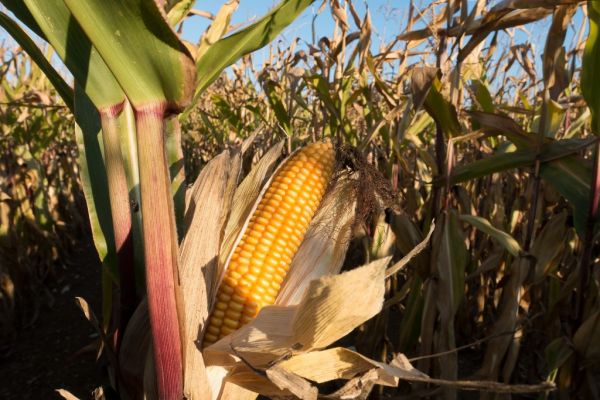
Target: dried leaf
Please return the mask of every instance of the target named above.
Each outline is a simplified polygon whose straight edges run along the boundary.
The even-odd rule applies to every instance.
[[[378,260],[357,269],[333,276],[326,276],[311,282],[302,300],[298,305],[289,307],[273,306],[264,307],[252,322],[204,350],[207,365],[232,365],[238,362],[237,357],[241,357],[255,367],[266,366],[270,362],[293,351],[307,351],[325,347],[344,336],[357,326],[377,314],[383,305],[384,285],[384,271],[391,258]],[[362,295],[358,297],[355,295],[359,290]]]
[[[435,228],[435,224],[432,220],[430,227],[430,229],[426,237],[419,243],[400,260],[392,266],[386,270],[386,278],[390,277],[406,266],[411,260],[422,252],[428,245]]]
[[[592,361],[600,359],[600,337],[597,333],[600,326],[600,311],[597,311],[587,318],[581,325],[573,337],[573,345],[579,354],[584,356],[587,361]]]
[[[316,400],[318,395],[318,390],[306,380],[277,365],[276,365],[266,370],[266,374],[270,381],[276,385],[279,389],[288,391],[296,397],[305,400]]]
[[[241,158],[239,153],[232,156],[226,150],[208,163],[203,169],[193,186],[191,199],[186,214],[189,219],[189,225],[185,237],[180,246],[180,264],[179,273],[184,302],[184,323],[185,331],[182,337],[184,348],[184,394],[189,399],[200,399],[209,397],[204,364],[200,350],[200,343],[202,331],[209,312],[210,302],[213,297],[210,285],[217,273],[219,250],[226,217],[229,213],[229,205],[233,196],[233,190],[228,190],[229,186],[235,183],[241,166]]]
[[[413,98],[413,106],[415,110],[419,110],[423,104],[435,79],[439,73],[439,69],[434,67],[429,67],[424,67],[414,68],[411,75],[411,90]]]
[[[350,242],[356,205],[353,180],[349,178],[339,178],[326,193],[313,219],[310,224],[304,239],[292,261],[290,268],[277,299],[276,304],[281,305],[290,305],[297,304],[301,299],[311,281],[325,275],[333,275],[339,273],[342,267],[346,252]]]
[[[63,398],[67,400],[79,400],[79,398],[67,390],[65,389],[56,389],[55,391]]]
[[[202,57],[211,45],[215,43],[225,35],[228,31],[231,17],[239,5],[239,0],[230,0],[221,6],[210,26],[202,36],[198,48],[197,54],[195,57],[196,60]]]

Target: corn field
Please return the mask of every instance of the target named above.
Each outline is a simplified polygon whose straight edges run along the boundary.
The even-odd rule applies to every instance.
[[[252,399],[256,398],[347,399],[600,399],[600,281],[600,75],[600,2],[575,0],[399,1],[387,18],[394,26],[378,26],[368,2],[345,0],[280,0],[268,14],[236,26],[232,21],[241,1],[229,0],[212,14],[190,0],[1,0],[0,23],[13,40],[2,43],[0,221],[0,348],[10,347],[20,331],[34,325],[41,304],[53,301],[45,282],[71,259],[82,240],[92,241],[102,268],[102,309],[91,309],[84,298],[75,299],[99,335],[97,351],[105,378],[91,396],[96,399]],[[308,11],[311,37],[278,36]],[[209,25],[192,44],[180,38],[184,28],[206,17]],[[331,35],[317,38],[317,20],[331,20]],[[60,390],[65,399],[87,395]]]

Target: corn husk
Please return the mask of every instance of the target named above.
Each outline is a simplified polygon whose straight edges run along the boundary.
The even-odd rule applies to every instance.
[[[311,281],[299,304],[288,306],[267,306],[261,310],[255,320],[227,337],[204,350],[206,364],[229,368],[228,381],[251,390],[267,395],[281,394],[282,390],[291,393],[288,387],[282,388],[281,382],[277,385],[262,375],[256,373],[254,369],[268,369],[270,365],[278,360],[297,354],[302,354],[328,346],[379,312],[383,304],[385,285],[385,269],[391,259],[388,257],[339,275],[327,276]],[[219,379],[213,377],[213,370],[209,369],[209,379]],[[281,373],[277,377],[281,379]]]
[[[184,394],[189,400],[206,398],[210,395],[202,358],[199,348],[202,329],[208,316],[209,306],[210,278],[217,274],[219,250],[222,235],[233,196],[233,189],[236,185],[241,164],[240,152],[232,155],[225,151],[211,161],[203,170],[193,186],[191,199],[185,216],[190,215],[186,235],[180,246],[180,278],[184,302],[184,329],[183,340]]]
[[[294,397],[304,399],[315,399],[318,395],[317,389],[311,382],[321,383],[339,379],[349,380],[344,387],[331,395],[321,397],[333,399],[346,399],[365,398],[374,385],[397,386],[400,380],[424,382],[434,382],[427,375],[414,368],[403,354],[397,354],[390,364],[374,361],[352,350],[339,347],[322,350],[381,311],[385,289],[385,279],[395,273],[426,246],[434,229],[404,258],[386,270],[392,257],[379,259],[357,269],[338,275],[330,275],[311,280],[297,304],[267,306],[260,311],[256,319],[233,334],[206,348],[204,352],[210,384],[214,387],[212,399],[223,399],[215,394],[222,383],[272,397]],[[337,195],[331,200],[324,200],[324,206],[336,204],[345,197]]]
[[[308,286],[312,280],[327,275],[337,274],[341,270],[351,238],[355,212],[356,202],[353,178],[349,177],[341,177],[333,183],[332,187],[326,193],[318,210],[310,224],[304,239],[292,261],[289,272],[277,297],[276,304],[285,305],[291,305],[299,303]]]

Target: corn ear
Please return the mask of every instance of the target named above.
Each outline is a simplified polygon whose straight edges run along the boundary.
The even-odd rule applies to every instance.
[[[217,302],[213,310],[204,339],[206,344],[213,343],[251,321],[262,307],[274,303],[290,266],[324,194],[333,173],[335,156],[332,144],[323,142],[309,145],[292,155],[275,174],[274,178],[259,203],[232,255],[217,295]]]

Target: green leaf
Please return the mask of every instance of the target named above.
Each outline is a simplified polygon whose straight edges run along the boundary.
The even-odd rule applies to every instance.
[[[0,11],[0,24],[19,44],[28,54],[31,58],[40,68],[48,78],[69,109],[73,112],[74,93],[72,89],[52,66],[42,52],[28,35],[18,24],[5,14]]]
[[[469,223],[481,231],[487,234],[495,239],[511,254],[516,257],[522,253],[522,249],[516,240],[509,234],[495,227],[486,219],[478,216],[470,215],[460,215],[458,219]]]
[[[114,281],[118,282],[117,262],[115,248],[114,235],[108,190],[108,184],[102,151],[102,142],[100,124],[100,118],[96,109],[84,92],[76,85],[75,96],[77,106],[75,111],[76,127],[76,137],[79,150],[79,163],[82,186],[87,205],[94,243],[101,262]]]
[[[452,184],[454,184],[489,175],[493,173],[500,172],[516,168],[522,168],[534,165],[537,155],[537,151],[533,148],[523,148],[515,151],[507,152],[498,152],[485,158],[478,160],[466,165],[457,166],[453,168],[450,180]],[[593,143],[594,139],[573,139],[557,141],[553,141],[542,146],[540,154],[540,159],[542,162],[542,169],[545,174],[552,174],[561,169],[561,159],[570,157],[583,149]],[[573,174],[579,179],[580,172],[566,172],[568,176]],[[579,169],[573,162],[572,168],[566,168],[575,170]],[[578,187],[581,185],[570,185],[569,186]],[[568,158],[566,166],[570,164]],[[569,195],[577,197],[574,193]],[[585,169],[585,167],[578,166]]]
[[[565,117],[567,109],[563,108],[557,101],[551,100],[547,104],[547,118],[545,136],[550,138],[554,138],[562,127]]]
[[[465,271],[467,263],[467,251],[464,241],[463,233],[461,228],[455,211],[451,210],[443,213],[440,222],[436,224],[436,228],[432,240],[433,245],[432,252],[432,260],[439,277],[439,282],[438,287],[440,291],[437,297],[445,303],[441,305],[438,303],[438,307],[445,310],[440,313],[447,313],[446,317],[451,318],[456,312],[461,301],[464,296],[464,289]]]
[[[580,156],[574,154],[547,160],[541,166],[540,174],[542,178],[549,183],[564,197],[569,201],[574,210],[574,223],[579,236],[584,234],[590,198],[591,182],[592,173],[591,164]],[[536,145],[535,137],[523,131],[521,127],[513,120],[507,116],[503,115],[471,111],[470,115],[480,124],[485,131],[495,135],[505,135],[521,150],[534,150]],[[554,141],[546,137],[542,149],[554,143],[563,143],[568,141]],[[582,146],[590,146],[596,138],[590,138],[588,143],[581,141]],[[596,220],[596,224],[600,223],[600,215]],[[544,150],[539,154],[544,158]],[[577,142],[569,140],[570,144]]]
[[[455,334],[455,317],[459,306],[465,296],[465,274],[468,253],[464,241],[464,236],[455,211],[451,210],[442,213],[432,238],[432,273],[439,278],[434,287],[435,293],[433,294],[439,315],[440,330],[436,330],[435,351],[441,352],[454,349],[456,345]],[[443,379],[456,379],[458,372],[456,353],[441,356],[439,361],[444,370],[441,375]]]
[[[174,4],[168,12],[167,17],[168,22],[171,26],[175,26],[184,19],[192,8],[196,0],[180,0]]]
[[[490,112],[494,112],[495,108],[492,97],[489,90],[488,85],[484,81],[480,80],[474,80],[471,85],[471,87],[474,93],[474,98],[477,102],[483,111]]]
[[[178,235],[179,239],[182,240],[185,232],[184,217],[185,211],[186,189],[184,162],[182,147],[182,136],[181,127],[178,119],[173,117],[166,120],[165,139],[167,160],[171,181],[171,189],[174,202],[175,217]]]
[[[159,103],[173,111],[179,110],[189,103],[191,96],[195,74],[193,60],[186,48],[164,19],[156,2],[151,0],[90,0],[86,1],[74,0],[63,0],[123,89],[135,109],[145,106],[155,106]]]
[[[15,15],[17,19],[24,23],[26,26],[34,32],[41,38],[47,41],[44,33],[39,26],[31,13],[27,7],[23,4],[23,0],[0,0],[0,2]]]
[[[277,91],[278,84],[273,81],[269,81],[265,83],[265,89],[269,103],[275,114],[276,118],[288,137],[291,137],[293,133],[292,130],[292,125],[288,113],[284,105],[280,95]]]
[[[75,79],[88,95],[97,108],[109,107],[121,103],[124,99],[124,95],[114,78],[77,23],[74,19],[62,0],[36,0],[8,1],[2,0],[7,7],[16,15],[30,15],[36,22],[29,21],[29,27],[34,30],[40,30],[73,75]]]
[[[424,102],[424,108],[434,119],[448,137],[454,137],[462,135],[462,130],[455,107],[448,101],[444,97],[441,92],[441,81],[436,77],[430,87]]]
[[[600,2],[592,1],[588,1],[589,29],[589,33],[584,52],[582,61],[581,84],[581,90],[592,114],[592,130],[596,135],[600,135],[600,44],[599,35],[600,13]]]
[[[225,68],[234,63],[243,56],[263,47],[273,40],[279,33],[299,16],[314,0],[283,0],[279,5],[258,21],[248,27],[220,40],[208,48],[205,54],[197,60],[197,66],[198,80],[194,96],[194,103],[198,99],[199,95],[216,79]]]
[[[574,353],[571,345],[568,341],[566,337],[560,337],[555,339],[547,345],[544,351],[545,358],[547,363],[549,372],[548,375],[548,380],[553,381],[555,380],[559,369],[565,364]]]

